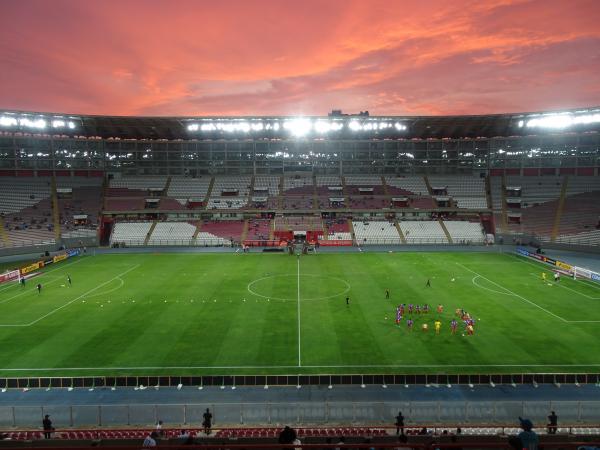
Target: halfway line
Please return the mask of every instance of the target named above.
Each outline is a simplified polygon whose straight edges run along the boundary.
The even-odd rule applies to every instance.
[[[298,256],[297,261],[297,305],[298,327],[298,367],[302,367],[301,360],[301,330],[300,307],[300,259]]]

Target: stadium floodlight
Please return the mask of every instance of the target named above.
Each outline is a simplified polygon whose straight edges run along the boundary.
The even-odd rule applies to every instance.
[[[314,123],[314,128],[317,133],[323,134],[329,132],[331,129],[331,125],[328,121],[318,120]]]
[[[253,122],[251,125],[252,132],[253,131],[262,131],[264,128],[264,126],[262,122]]]
[[[75,129],[76,125],[73,121],[69,121],[68,124],[68,128],[71,129]]]
[[[526,127],[530,128],[541,127],[539,128],[562,129],[575,125],[584,125],[596,123],[600,123],[600,113],[596,112],[595,113],[574,115],[570,113],[558,114],[552,114],[540,116],[534,116],[525,123]],[[524,121],[519,121],[519,127],[524,126],[520,124]]]
[[[199,127],[199,125],[194,123],[195,124],[190,124],[187,126],[187,130],[190,131],[198,131]]]
[[[356,120],[353,120],[348,123],[348,128],[353,131],[358,131],[362,129],[362,127],[360,123]]]
[[[53,120],[52,123],[53,128],[61,128],[66,126],[66,124],[64,120],[56,119],[57,120]]]
[[[311,131],[312,127],[312,123],[309,119],[298,118],[297,119],[289,120],[284,122],[284,129],[288,130],[293,136],[300,137],[304,136]]]
[[[16,118],[7,116],[0,116],[0,125],[9,127],[10,126],[14,126],[18,125],[18,122]]]
[[[32,120],[26,117],[24,117],[19,119],[19,125],[24,127],[40,129],[44,129],[47,125],[46,121],[45,120],[41,118],[34,120]]]
[[[403,131],[407,130],[407,126],[399,122],[396,122],[394,125],[395,129],[399,131]]]

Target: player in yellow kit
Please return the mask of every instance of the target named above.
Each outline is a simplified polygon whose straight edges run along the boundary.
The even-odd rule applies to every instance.
[[[545,282],[546,282],[546,273],[544,272],[541,273],[542,281]]]
[[[441,326],[441,322],[438,318],[434,323],[435,333],[437,335],[441,334],[440,333]]]

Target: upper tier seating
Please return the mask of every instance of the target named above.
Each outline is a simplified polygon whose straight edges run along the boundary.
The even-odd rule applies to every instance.
[[[304,175],[288,176],[284,177],[284,195],[297,194],[308,194],[312,195],[314,193],[313,180],[312,176],[302,174]]]
[[[424,196],[429,195],[429,193],[423,177],[409,175],[411,176],[386,176],[385,178],[390,194],[395,195],[419,195]]]
[[[116,243],[123,244],[127,246],[139,246],[144,245],[144,242],[152,226],[152,222],[118,222],[114,225],[110,241],[111,245]]]
[[[245,175],[232,176],[230,175],[215,176],[213,188],[211,193],[211,197],[221,197],[224,190],[233,189],[237,190],[237,196],[242,197],[247,197],[249,193],[251,181],[251,176]]]
[[[243,175],[238,176],[219,176],[215,178],[209,201],[206,209],[239,209],[247,206],[251,180],[251,176]],[[229,196],[227,191],[230,191]]]
[[[562,185],[563,177],[551,176],[543,176],[539,177],[527,176],[522,177],[512,176],[508,176],[506,182],[506,187],[521,187],[521,193],[522,207],[526,208],[543,203],[558,199],[560,196]]]
[[[401,221],[399,224],[407,243],[412,244],[433,244],[448,243],[447,237],[438,221]]]
[[[129,177],[113,178],[110,182],[109,186],[112,188],[124,188],[134,190],[141,190],[146,191],[150,189],[162,189],[166,188],[167,176],[136,176],[134,177]]]
[[[389,222],[379,221],[353,221],[353,226],[355,234],[355,238],[358,245],[374,245],[401,244],[401,239],[394,224]]]
[[[197,202],[203,202],[211,182],[211,177],[204,177],[192,178],[188,177],[174,176],[171,180],[167,194],[170,197],[174,198],[183,205],[186,205],[188,201]]]
[[[454,243],[483,243],[485,239],[484,230],[479,222],[455,221],[443,221]]]
[[[359,195],[384,195],[385,193],[382,183],[382,179],[381,176],[373,175],[349,175],[344,177],[346,187],[346,191],[348,194]],[[365,193],[361,194],[359,190],[361,188],[372,188],[374,192],[366,194]]]
[[[483,209],[487,208],[487,203],[485,191],[485,179],[479,177],[459,176],[439,176],[429,176],[429,181],[432,187],[446,187],[447,192],[456,202],[458,208],[466,208]]]
[[[600,191],[600,176],[569,176],[567,183],[567,187],[566,194],[568,196],[596,191]]]
[[[42,200],[51,196],[51,178],[29,177],[0,177],[0,213],[5,214],[14,213],[28,207],[32,207]]]
[[[280,177],[276,176],[258,175],[255,178],[254,186],[255,192],[251,194],[256,194],[256,189],[265,189],[266,187],[269,196],[275,196],[279,195],[279,185]]]

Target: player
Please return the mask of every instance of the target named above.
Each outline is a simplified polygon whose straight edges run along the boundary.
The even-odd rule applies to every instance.
[[[407,327],[409,332],[412,332],[413,326],[414,323],[412,319],[408,319],[407,322]]]
[[[396,309],[396,323],[398,326],[402,319],[402,311],[399,305]]]
[[[385,292],[385,298],[388,299],[390,298],[390,293],[389,289],[386,289]]]
[[[546,273],[544,272],[541,273],[542,281],[545,282],[546,282]]]
[[[443,312],[443,306],[442,304],[438,304],[437,308],[437,312],[438,314],[442,314]]]
[[[437,335],[441,334],[440,333],[441,326],[441,322],[438,318],[434,323],[435,333]]]
[[[467,326],[466,328],[467,330],[467,334],[471,336],[474,335],[474,327],[471,321]]]
[[[412,305],[414,304],[408,304],[408,313],[412,315],[414,306]]]
[[[400,307],[400,311],[401,315],[404,315],[405,308],[405,304],[401,304]]]
[[[455,314],[457,317],[461,317],[462,315],[461,310],[460,308],[456,308],[455,313]]]
[[[67,280],[70,287],[72,285],[72,281],[70,276],[68,273],[67,278]]]
[[[428,325],[427,323],[423,323],[422,326],[422,330],[423,332],[427,332],[428,330]]]
[[[560,280],[560,272],[556,271],[555,273],[554,271],[554,280],[555,282],[559,282]]]
[[[415,312],[416,314],[420,314],[421,313],[421,309],[420,305],[415,305]]]
[[[350,303],[350,299],[349,296],[346,296],[346,304],[348,307]]]
[[[41,293],[42,288],[42,284],[38,283],[36,287],[39,294],[40,293]]]
[[[19,281],[22,287],[25,287],[26,279],[25,277],[21,277]]]
[[[457,329],[458,323],[454,318],[451,322],[451,334],[455,334]]]
[[[430,279],[428,279],[426,285],[426,287],[431,287],[431,284]]]
[[[422,309],[424,314],[425,314],[429,313],[429,306],[428,304],[424,304]]]

